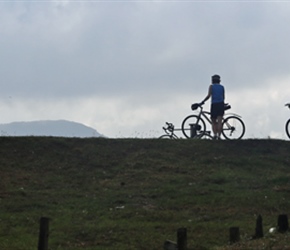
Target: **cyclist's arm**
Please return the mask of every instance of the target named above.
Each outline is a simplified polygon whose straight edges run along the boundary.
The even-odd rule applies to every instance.
[[[212,93],[212,85],[210,85],[208,90],[208,94],[202,102],[203,104],[205,102],[211,97]]]

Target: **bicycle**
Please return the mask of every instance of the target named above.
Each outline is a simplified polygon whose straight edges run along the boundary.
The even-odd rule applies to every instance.
[[[160,136],[159,138],[162,139],[179,139],[177,135],[174,132],[175,129],[173,124],[171,123],[166,122],[167,127],[163,127],[163,129],[165,132],[165,134]]]
[[[185,118],[182,123],[182,131],[185,137],[190,138],[194,138],[198,134],[202,133],[206,131],[206,126],[205,119],[208,123],[212,124],[210,117],[210,112],[204,111],[202,106],[203,104],[196,103],[191,106],[192,110],[196,110],[199,109],[199,113],[195,115],[190,115]],[[245,125],[240,116],[236,114],[225,114],[225,118],[223,119],[222,126],[222,134],[224,138],[228,140],[235,139],[240,139],[244,136],[245,132]],[[228,104],[225,105],[225,111],[232,107]]]
[[[163,127],[163,129],[165,132],[166,133],[162,135],[158,138],[161,139],[181,139],[173,132],[176,131],[182,131],[182,129],[176,129],[172,123],[170,123],[166,122],[167,127]],[[194,137],[194,139],[212,139],[214,138],[210,135],[210,131],[198,131]]]
[[[285,125],[286,135],[287,133],[288,138],[290,138],[290,120],[289,118]],[[287,106],[290,110],[290,103],[288,103],[286,104],[284,105]]]

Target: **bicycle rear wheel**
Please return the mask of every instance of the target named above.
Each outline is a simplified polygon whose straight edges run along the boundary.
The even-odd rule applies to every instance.
[[[237,139],[241,139],[244,135],[245,131],[245,126],[243,122],[239,117],[234,116],[230,116],[223,120],[222,129],[223,127],[222,133],[225,138],[229,140]]]
[[[286,133],[289,139],[290,137],[290,118],[286,123],[285,127]]]
[[[191,115],[189,116],[188,116],[183,120],[181,128],[183,133],[186,138],[190,138],[192,137],[194,138],[196,136],[192,136],[192,131],[191,127],[194,126],[195,126],[196,130],[196,132],[200,133],[204,133],[206,129],[206,126],[204,120],[196,115]]]

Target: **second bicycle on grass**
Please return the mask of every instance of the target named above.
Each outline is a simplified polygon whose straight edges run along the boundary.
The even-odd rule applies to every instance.
[[[173,124],[171,123],[166,122],[167,127],[163,127],[165,134],[162,135],[158,138],[163,139],[180,139],[175,133],[175,131],[181,131],[183,130],[179,128],[175,128]],[[196,131],[196,133],[194,137],[192,138],[197,139],[213,139],[213,138],[210,133],[210,131]]]

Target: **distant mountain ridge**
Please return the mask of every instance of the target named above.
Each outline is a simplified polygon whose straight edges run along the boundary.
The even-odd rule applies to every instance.
[[[0,135],[3,136],[45,136],[66,137],[81,137],[79,138],[88,137],[105,137],[94,129],[80,123],[64,120],[41,120],[39,121],[17,122],[13,122],[5,124],[0,124]]]

